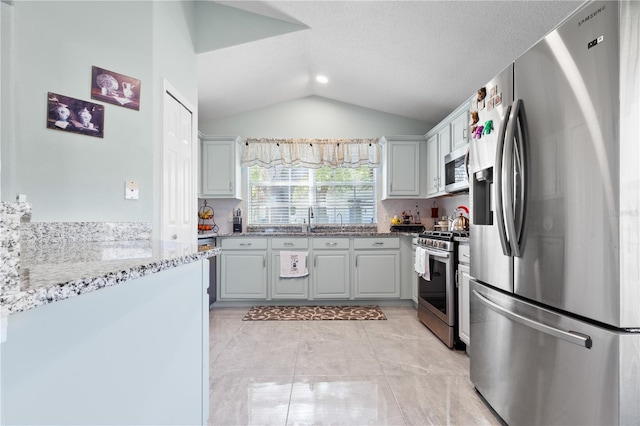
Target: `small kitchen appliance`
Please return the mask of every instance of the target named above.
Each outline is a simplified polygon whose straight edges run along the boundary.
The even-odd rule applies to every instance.
[[[233,222],[233,232],[236,233],[242,233],[242,214],[240,209],[236,209],[235,211],[234,209]]]
[[[469,190],[469,177],[468,173],[469,159],[469,150],[468,145],[466,145],[446,155],[444,159],[445,179],[445,191],[448,193],[453,193],[467,191]]]

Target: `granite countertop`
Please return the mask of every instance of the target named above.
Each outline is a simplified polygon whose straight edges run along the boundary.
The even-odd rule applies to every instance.
[[[197,245],[148,240],[132,240],[130,241],[105,241],[52,243],[48,244],[28,243],[21,245],[20,270],[20,287],[18,292],[0,296],[0,305],[10,313],[16,313],[86,293],[199,260],[215,256],[219,253],[220,248],[199,249]]]
[[[411,236],[411,233],[399,232],[379,232],[377,225],[346,225],[342,227],[338,225],[323,224],[315,227],[314,231],[310,232],[302,231],[301,225],[251,225],[247,227],[243,233],[234,233],[218,234],[218,237],[319,237],[382,237]]]
[[[454,241],[465,244],[465,243],[468,244],[470,243],[470,238],[468,237],[454,237]]]

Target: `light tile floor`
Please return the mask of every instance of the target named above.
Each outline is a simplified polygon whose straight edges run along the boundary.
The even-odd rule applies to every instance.
[[[413,307],[382,307],[388,321],[264,321],[243,322],[242,318],[249,308],[218,308],[210,312],[210,425],[500,425],[499,421],[475,392],[469,378],[469,357],[463,352],[450,350],[419,322]]]

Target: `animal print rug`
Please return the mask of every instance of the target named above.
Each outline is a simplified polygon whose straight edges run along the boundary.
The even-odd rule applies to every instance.
[[[281,321],[294,321],[299,320],[303,321],[316,320],[386,320],[386,317],[378,306],[253,306],[242,320],[244,321],[258,321],[262,320]]]

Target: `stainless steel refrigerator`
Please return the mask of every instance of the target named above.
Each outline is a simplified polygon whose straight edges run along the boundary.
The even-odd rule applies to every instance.
[[[471,343],[470,347],[471,379],[477,390],[508,424],[587,425],[640,424],[640,1],[588,2],[481,89],[471,108],[477,115],[471,147]]]

